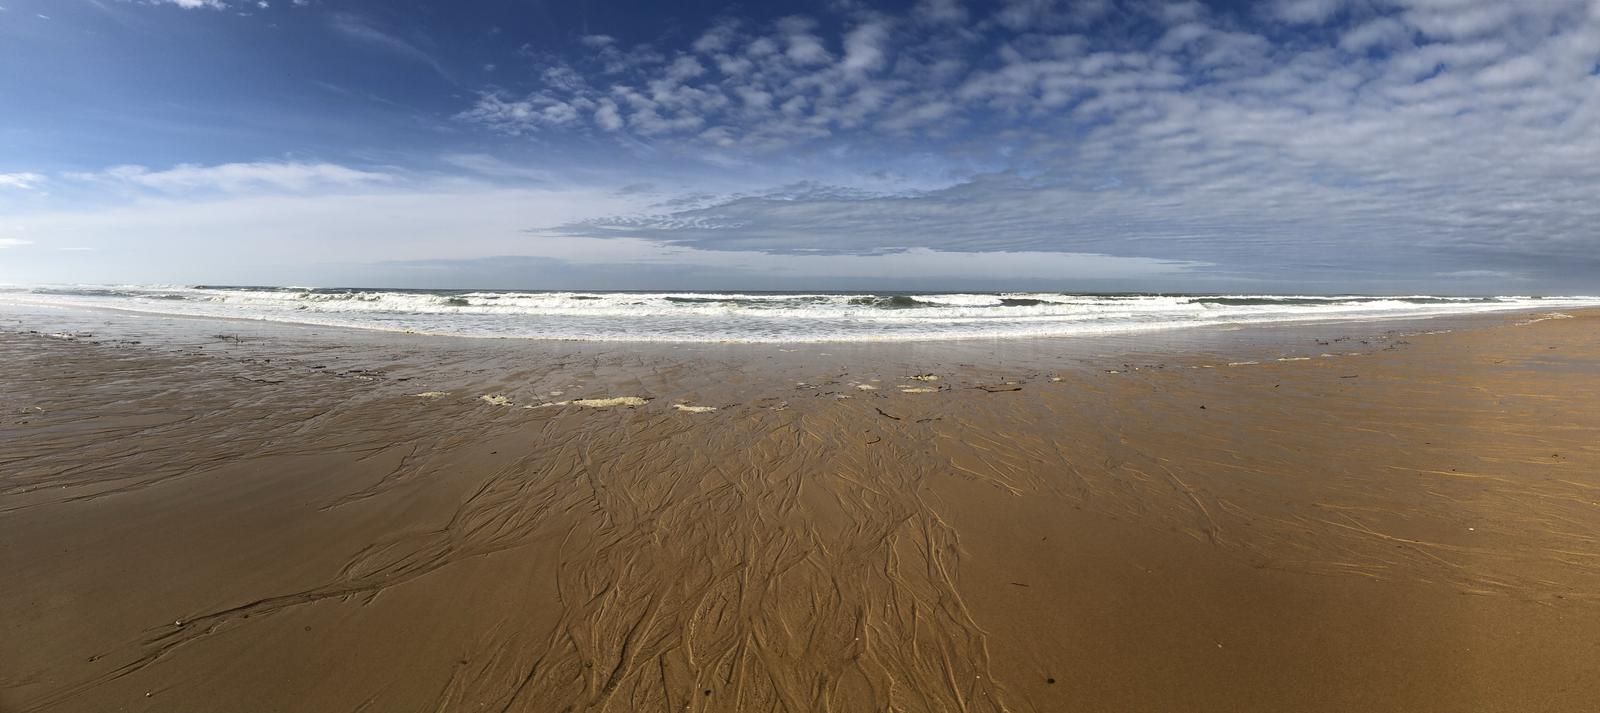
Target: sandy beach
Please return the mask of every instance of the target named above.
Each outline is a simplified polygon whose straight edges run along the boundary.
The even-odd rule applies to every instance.
[[[1589,711],[1600,693],[1600,310],[1484,315],[1409,323],[1343,323],[1101,339],[866,345],[605,345],[425,337],[97,313],[0,317],[0,711],[1410,711]]]

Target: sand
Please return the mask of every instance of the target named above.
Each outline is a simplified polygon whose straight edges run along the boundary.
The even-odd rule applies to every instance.
[[[1588,711],[1600,692],[1600,311],[1554,320],[1535,314],[1484,318],[1425,333],[1341,324],[1142,354],[1136,344],[978,346],[801,349],[579,347],[268,331],[236,345],[170,331],[129,336],[111,326],[9,325],[0,335],[0,684],[0,710],[697,711]],[[508,409],[472,393],[530,404],[554,389],[589,395],[609,408]],[[856,385],[935,372],[941,384],[866,391]],[[689,403],[722,404],[685,419]]]

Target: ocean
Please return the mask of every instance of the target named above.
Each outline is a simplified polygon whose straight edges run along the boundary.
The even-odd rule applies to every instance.
[[[174,316],[240,319],[468,337],[612,341],[788,343],[1052,337],[1164,330],[1213,325],[1422,318],[1494,311],[1551,310],[1600,305],[1600,297],[1296,295],[1089,294],[1045,292],[881,293],[522,291],[140,285],[0,287],[0,302],[123,310]]]

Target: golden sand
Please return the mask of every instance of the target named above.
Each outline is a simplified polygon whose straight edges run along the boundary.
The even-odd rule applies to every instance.
[[[1188,369],[1232,357],[1015,369],[1005,364],[909,363],[881,369],[840,356],[803,375],[772,366],[758,350],[705,358],[628,352],[496,361],[455,345],[424,367],[410,348],[350,380],[281,355],[272,361],[0,333],[0,694],[2,711],[1170,711],[1592,711],[1600,686],[1600,313],[1579,311],[1567,319],[1500,321],[1299,362],[1239,354],[1229,369]],[[629,408],[495,409],[572,383],[602,393],[653,395],[579,400]],[[937,369],[944,391],[861,393],[855,383]],[[417,399],[410,378],[480,399]],[[686,419],[690,399],[726,405]],[[349,362],[365,353],[326,349]]]

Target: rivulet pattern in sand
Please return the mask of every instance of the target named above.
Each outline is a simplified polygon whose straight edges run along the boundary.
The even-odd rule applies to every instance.
[[[1371,700],[1339,671],[1290,651],[1327,626],[1323,655],[1389,657],[1409,665],[1404,679],[1369,678],[1395,710],[1522,697],[1547,683],[1495,658],[1539,648],[1550,682],[1583,668],[1572,647],[1600,629],[1600,410],[1600,330],[1583,317],[1394,339],[1332,356],[1234,365],[1200,355],[1166,362],[997,369],[979,364],[931,363],[917,369],[821,366],[800,375],[757,362],[602,353],[516,366],[470,354],[407,355],[370,368],[318,368],[305,353],[265,361],[270,345],[245,357],[13,333],[1,336],[0,566],[15,574],[0,595],[0,710],[240,710],[241,701],[295,710],[422,711],[1015,711],[1089,708],[1274,710],[1319,691],[1317,711]],[[1571,710],[1594,686],[1567,679],[1544,710]],[[1278,607],[1305,614],[1305,637],[1257,621]],[[1394,609],[1393,631],[1363,617]],[[1275,684],[1229,687],[1257,674]]]
[[[323,601],[372,602],[383,592],[474,558],[517,551],[554,560],[554,600],[520,599],[509,587],[506,611],[481,623],[480,644],[439,690],[437,709],[543,710],[554,699],[595,710],[636,710],[670,701],[743,710],[807,710],[859,706],[927,710],[1000,710],[982,638],[955,589],[956,537],[918,493],[934,462],[902,435],[887,443],[850,435],[856,405],[817,410],[755,408],[725,419],[711,439],[702,420],[665,412],[497,414],[466,408],[453,429],[422,407],[363,395],[360,381],[302,390],[298,409],[273,399],[288,390],[231,378],[165,406],[189,413],[128,425],[131,414],[159,409],[104,388],[121,383],[138,393],[171,394],[150,385],[170,364],[125,354],[96,364],[99,394],[117,403],[93,430],[62,423],[54,438],[8,454],[10,509],[34,510],[151,487],[171,487],[205,469],[179,463],[185,454],[208,451],[207,463],[271,463],[274,459],[325,457],[357,467],[368,477],[329,487],[316,512],[353,510],[374,499],[412,497],[440,478],[466,485],[458,507],[443,520],[400,523],[352,552],[322,580],[238,600],[226,608],[190,612],[103,653],[106,672],[42,698],[48,706],[187,654],[214,637],[237,636],[270,614]],[[522,452],[494,468],[457,459],[451,449],[492,436],[514,443]],[[58,355],[26,369],[37,378],[89,371],[71,360],[86,348],[48,344]],[[132,448],[136,438],[166,439],[169,449]],[[76,468],[56,457],[68,449],[85,465]],[[28,418],[52,420],[59,406]]]

